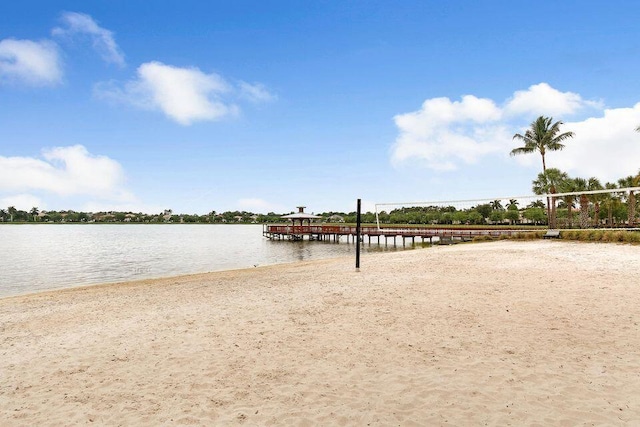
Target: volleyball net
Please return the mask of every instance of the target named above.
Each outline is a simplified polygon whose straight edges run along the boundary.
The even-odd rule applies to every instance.
[[[637,204],[640,187],[625,187],[549,194],[496,197],[476,199],[436,201],[393,202],[375,203],[375,220],[379,231],[401,224],[416,225],[461,226],[466,225],[473,226],[488,225],[519,226],[544,225],[554,228],[630,227],[636,227],[640,222],[638,216],[639,210]]]

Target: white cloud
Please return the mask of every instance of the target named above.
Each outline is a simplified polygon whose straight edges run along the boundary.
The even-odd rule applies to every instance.
[[[581,110],[586,107],[602,108],[601,102],[593,101],[586,101],[578,94],[571,92],[561,92],[555,89],[546,83],[539,84],[530,86],[527,90],[516,91],[511,99],[508,100],[504,108],[505,114],[512,116],[528,115],[537,117],[541,115],[550,116],[571,115]]]
[[[244,198],[237,201],[238,209],[245,211],[265,214],[271,212],[280,213],[289,211],[281,205],[269,202],[263,199],[259,198]]]
[[[501,112],[494,102],[488,99],[481,99],[467,94],[461,101],[452,102],[447,98],[436,98],[424,101],[421,110],[395,116],[394,120],[400,131],[399,135],[393,148],[392,161],[396,164],[414,158],[426,163],[427,167],[438,170],[451,170],[456,168],[458,162],[473,163],[481,156],[493,151],[503,144],[508,137],[504,127],[499,124]]]
[[[216,74],[206,74],[196,68],[183,68],[170,66],[159,62],[150,62],[141,65],[137,71],[137,79],[129,82],[122,89],[113,84],[102,84],[96,87],[96,92],[99,97],[125,102],[141,108],[159,110],[172,119],[183,125],[188,125],[196,121],[215,120],[231,115],[237,114],[238,110],[236,106],[221,99],[222,95],[231,91],[231,88],[224,79]]]
[[[517,92],[500,107],[493,100],[467,95],[462,97],[461,101],[452,101],[447,98],[437,98],[427,99],[419,110],[395,116],[394,120],[399,130],[399,134],[392,148],[391,162],[398,166],[408,161],[415,160],[433,170],[455,170],[462,164],[472,164],[478,162],[483,156],[500,154],[504,156],[517,145],[512,141],[513,134],[527,128],[528,124],[539,115],[573,114],[588,108],[594,109],[601,108],[601,102],[585,101],[580,95],[569,92],[560,92],[544,82]],[[529,163],[530,159],[524,159],[524,163]]]
[[[101,56],[104,61],[122,66],[125,65],[124,55],[121,51],[116,43],[112,32],[99,26],[92,17],[86,14],[74,12],[67,12],[62,15],[61,19],[65,26],[54,28],[52,32],[54,36],[66,36],[71,37],[80,35],[88,35],[91,39],[93,47]]]
[[[269,91],[265,86],[259,83],[251,84],[244,82],[240,82],[239,86],[240,92],[242,97],[247,99],[250,101],[258,103],[263,102],[269,102],[275,100],[276,96]]]
[[[0,192],[9,193],[36,191],[51,193],[62,196],[71,196],[80,195],[123,202],[134,200],[133,196],[125,187],[125,177],[123,169],[119,163],[105,156],[93,156],[81,145],[66,147],[57,147],[43,151],[43,159],[30,157],[0,157]]]
[[[80,206],[79,210],[83,212],[108,212],[112,211],[121,212],[141,212],[146,214],[161,213],[167,207],[156,205],[151,205],[136,201],[123,203],[117,202],[101,201],[91,200]]]
[[[10,206],[12,206],[19,210],[30,211],[33,207],[37,207],[41,210],[46,207],[43,201],[39,197],[29,194],[17,194],[9,196],[0,198],[0,208],[5,209]]]
[[[573,122],[567,122],[562,130],[575,132],[574,138],[567,141],[565,149],[559,152],[554,152],[548,162],[552,167],[556,167],[567,172],[572,176],[581,176],[587,178],[593,176],[597,177],[603,182],[610,181],[614,182],[628,175],[637,174],[640,169],[640,133],[634,131],[640,122],[640,102],[633,107],[627,108],[606,109],[601,116],[589,118],[583,121]]]
[[[61,82],[63,73],[57,45],[53,41],[44,40],[39,42],[28,40],[5,39],[0,41],[0,82],[18,82],[34,86],[53,85]]]
[[[177,67],[153,61],[141,65],[137,71],[137,77],[122,86],[114,82],[99,83],[95,88],[95,94],[99,98],[121,102],[143,109],[162,111],[169,118],[183,125],[189,125],[197,121],[214,121],[240,114],[240,108],[232,101],[236,97],[247,99],[253,102],[267,102],[277,99],[260,83],[250,84],[242,82],[236,87],[227,82],[222,76],[214,73],[207,74],[194,67],[189,68]]]

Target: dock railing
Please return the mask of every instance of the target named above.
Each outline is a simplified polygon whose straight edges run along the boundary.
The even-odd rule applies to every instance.
[[[375,226],[363,226],[361,229],[361,235],[378,236],[388,236],[421,237],[425,238],[434,237],[445,237],[472,238],[476,236],[482,236],[499,237],[503,235],[511,235],[516,233],[531,232],[536,229],[493,229],[485,228],[481,229],[477,228],[442,228],[410,227],[406,226],[387,228],[379,228]],[[296,225],[266,224],[263,228],[263,234],[267,237],[278,235],[286,236],[291,235],[301,236],[324,235],[356,235],[356,227],[348,225]]]

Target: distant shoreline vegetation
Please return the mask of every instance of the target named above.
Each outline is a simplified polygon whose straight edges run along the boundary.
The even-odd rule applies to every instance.
[[[169,209],[157,214],[112,211],[108,212],[47,211],[34,208],[28,212],[10,207],[6,209],[0,209],[0,224],[155,224],[254,224],[289,223],[281,217],[291,212],[262,214],[245,211],[228,211],[220,213],[213,211],[203,215],[191,214],[176,214]],[[497,200],[490,203],[481,204],[465,209],[458,209],[453,206],[438,206],[406,207],[380,212],[378,218],[381,224],[398,226],[453,227],[532,227],[548,225],[547,217],[542,200],[537,200],[522,208],[517,207],[517,200],[513,200],[505,207]],[[600,218],[599,226],[626,226],[627,211],[624,204],[618,204],[615,210],[603,210],[597,213]],[[356,212],[332,212],[317,213],[321,218],[313,223],[356,224]],[[571,228],[569,207],[560,205],[555,214],[563,228]],[[374,224],[378,221],[374,212],[362,213],[361,220],[363,224]]]
[[[176,214],[170,209],[158,214],[151,214],[128,212],[80,212],[71,210],[63,211],[41,211],[35,207],[30,211],[17,210],[13,206],[6,209],[0,209],[0,223],[93,223],[174,224],[180,223],[197,224],[249,224],[288,223],[282,216],[293,212],[263,214],[244,211],[228,211],[220,213],[213,211],[203,215],[191,214]],[[542,201],[536,201],[526,208],[518,210],[515,206],[505,209],[500,205],[481,204],[468,209],[461,210],[451,206],[407,207],[380,212],[378,216],[381,224],[442,226],[531,225],[542,225],[546,224]],[[330,212],[318,213],[317,223],[357,223],[356,212]],[[361,215],[361,222],[371,224],[378,222],[375,213],[367,212]]]
[[[513,203],[505,209],[496,201],[489,204],[483,204],[467,209],[459,210],[452,206],[446,207],[435,206],[402,208],[379,213],[380,223],[385,227],[391,226],[400,228],[404,226],[432,228],[444,227],[449,228],[503,228],[531,230],[504,238],[529,240],[543,238],[548,223],[543,201],[536,201],[521,210]],[[35,208],[29,212],[12,209],[0,209],[0,224],[10,225],[31,224],[165,224],[256,224],[283,223],[288,221],[281,218],[283,214],[270,213],[266,214],[259,214],[243,211],[211,212],[205,215],[174,214],[170,209],[158,214],[150,214],[126,212],[103,212],[93,213],[70,211],[40,211]],[[556,209],[556,219],[563,230],[560,239],[593,242],[608,242],[640,244],[640,233],[624,222],[628,214],[623,204],[619,204],[615,212],[603,210],[596,214],[599,219],[598,224],[590,224],[589,229],[582,229],[570,220],[570,210],[565,207]],[[322,217],[311,224],[322,223],[353,225],[356,221],[356,213],[326,212],[317,215]],[[367,212],[362,215],[362,223],[372,225],[376,223],[376,213]],[[495,239],[489,236],[474,237],[475,242]]]

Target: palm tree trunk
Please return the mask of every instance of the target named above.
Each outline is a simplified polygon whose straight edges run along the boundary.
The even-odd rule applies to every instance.
[[[549,228],[554,229],[558,228],[557,227],[557,215],[556,202],[556,198],[552,196],[551,201],[551,215],[549,224]]]
[[[608,205],[608,213],[607,222],[609,227],[612,228],[613,228],[613,205],[614,204],[610,203]]]
[[[594,226],[596,226],[597,227],[600,221],[600,206],[599,202],[596,202],[594,206]]]
[[[553,229],[557,228],[556,213],[556,199],[555,197],[551,197],[550,215],[549,218],[549,229]],[[556,192],[555,186],[551,186],[550,191],[551,194],[555,194]]]
[[[633,227],[635,223],[635,213],[636,203],[634,191],[630,191],[629,193],[628,204],[628,221],[629,227]]]
[[[589,224],[589,202],[587,196],[583,194],[584,195],[580,195],[580,227],[584,229],[584,228],[588,228]]]
[[[555,218],[553,218],[553,210],[551,206],[552,201],[548,196],[547,199],[547,217],[548,227],[551,229],[555,228]],[[547,175],[546,174],[546,165],[544,153],[541,153],[542,162],[543,168],[543,174]],[[555,202],[553,202],[554,206],[555,209]],[[552,194],[555,191],[551,191]]]

